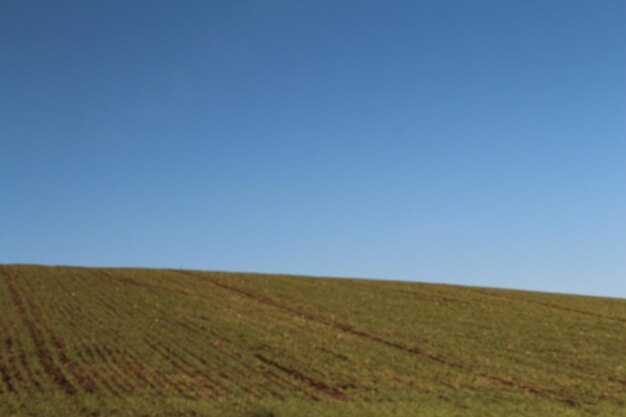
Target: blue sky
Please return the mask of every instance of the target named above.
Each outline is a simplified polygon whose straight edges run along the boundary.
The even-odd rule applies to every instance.
[[[626,297],[626,3],[619,1],[266,1],[181,2],[145,1],[4,1],[0,5],[0,263],[27,263],[169,267],[403,279]]]

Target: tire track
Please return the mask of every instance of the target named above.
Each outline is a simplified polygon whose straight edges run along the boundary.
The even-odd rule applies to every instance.
[[[28,308],[32,316],[36,319],[51,342],[55,352],[61,363],[63,368],[67,370],[80,389],[88,393],[96,393],[96,385],[89,372],[82,366],[67,355],[71,352],[66,345],[65,340],[61,337],[47,325],[47,319],[40,307],[45,301],[41,300],[39,303],[35,303],[28,294],[28,287],[22,297],[28,305]],[[60,310],[60,303],[54,301],[45,305],[49,314],[60,314],[61,323],[68,324],[64,319],[62,312]],[[30,281],[32,284],[32,279],[26,280],[25,287]],[[51,300],[58,300],[58,298],[52,297]]]
[[[129,344],[127,336],[114,332],[106,326],[102,327],[108,329],[106,333],[111,336],[105,340],[118,340],[118,352],[122,342],[124,343],[123,356],[121,357],[108,347],[103,345],[102,348],[106,354],[121,372],[121,375],[126,382],[135,381],[139,382],[139,385],[133,385],[133,388],[148,388],[160,396],[170,395],[166,388],[169,384],[161,373],[156,371],[147,371],[144,364],[145,361],[139,359],[134,352],[136,347]],[[128,319],[122,316],[120,312],[124,307],[119,299],[115,307],[103,296],[102,292],[94,289],[93,286],[87,286],[84,293],[90,293],[89,297],[103,307],[102,311],[107,311],[110,319],[121,322]]]
[[[21,321],[29,332],[34,343],[37,355],[41,364],[45,371],[55,384],[60,387],[62,391],[69,395],[75,395],[77,391],[54,361],[51,351],[46,347],[45,338],[43,334],[28,317],[24,303],[19,293],[15,287],[14,278],[11,274],[9,274],[3,266],[2,268],[7,278],[7,285],[18,315]]]
[[[294,384],[293,378],[286,379],[281,377],[277,375],[268,369],[264,369],[261,373],[266,380],[271,383],[277,385],[282,388],[295,389],[303,392],[307,396],[311,397],[313,394],[301,389],[302,384]],[[291,322],[289,322],[290,327],[294,329],[299,329],[299,326],[295,325]],[[269,393],[273,396],[279,398],[281,395],[275,392]],[[253,358],[255,356],[248,350],[245,355],[252,355]],[[248,365],[247,370],[254,370],[253,366]],[[245,359],[238,359],[243,363],[249,362]],[[197,282],[197,277],[191,276],[193,281]],[[233,347],[237,345],[230,341]],[[232,348],[231,351],[235,352],[237,349]],[[255,362],[258,362],[258,358],[256,358]],[[281,374],[285,374],[282,371]],[[345,357],[341,359],[345,359]],[[240,346],[237,347],[241,348]]]
[[[19,395],[18,387],[28,389],[26,382],[30,384],[35,391],[40,390],[41,386],[40,382],[32,370],[26,354],[24,353],[25,349],[21,342],[20,338],[15,338],[7,332],[5,338],[6,355],[4,360],[7,364],[3,364],[1,356],[0,359],[0,372],[3,376],[3,380],[10,383],[9,391]]]
[[[258,353],[253,353],[253,356],[265,363],[284,372],[297,380],[299,380],[313,387],[314,389],[339,400],[347,400],[347,397],[338,389],[331,387],[324,383],[300,372],[294,369],[285,366]]]
[[[100,371],[93,366],[94,360],[94,355],[88,346],[81,341],[84,333],[75,331],[83,327],[76,320],[71,308],[80,305],[70,302],[60,302],[61,298],[57,297],[52,297],[52,303],[46,305],[46,311],[51,312],[58,312],[62,323],[72,327],[74,330],[73,338],[69,341],[79,340],[78,344],[72,343],[77,346],[74,353],[81,365],[75,364],[65,353],[66,347],[64,342],[54,334],[49,335],[58,349],[61,349],[63,353],[61,357],[64,364],[64,368],[68,369],[72,375],[87,392],[92,393],[105,394],[109,393],[119,397],[120,393],[107,379],[102,377]],[[49,278],[53,280],[55,287],[65,291],[66,289],[62,284],[55,274],[50,274]],[[74,298],[74,294],[66,290],[69,300]],[[81,310],[80,315],[84,314]]]
[[[217,385],[219,384],[207,375],[203,373],[194,376],[193,372],[198,370],[189,366],[181,356],[166,346],[160,346],[160,344],[155,342],[159,340],[159,336],[169,333],[163,329],[156,334],[148,335],[141,338],[143,344],[147,345],[157,355],[168,363],[179,373],[192,381],[198,379],[198,375],[202,380],[201,385],[212,392],[211,397],[215,396],[215,387],[210,385],[210,381]],[[203,397],[197,390],[196,385],[189,382],[175,382],[168,376],[161,373],[162,381],[173,389],[180,395],[188,399]],[[125,280],[119,280],[105,271],[100,271],[108,281],[112,280],[118,283],[121,282],[128,283],[132,281],[131,285],[144,286],[134,280],[127,279]],[[171,322],[168,316],[163,313],[164,322],[170,324]],[[154,310],[153,306],[146,305],[146,311]],[[171,342],[170,345],[176,345]]]
[[[571,406],[576,405],[576,401],[566,397],[553,390],[493,375],[485,371],[477,371],[463,364],[454,362],[440,356],[425,351],[416,347],[408,347],[400,343],[382,338],[354,328],[350,325],[328,319],[281,303],[269,297],[244,290],[223,283],[213,278],[184,270],[169,270],[172,271],[202,279],[228,291],[239,294],[262,304],[268,305],[314,322],[319,323],[356,336],[414,355],[420,356],[445,366],[482,377],[505,386],[544,397],[553,399]]]
[[[210,348],[221,356],[226,355],[230,357],[222,363],[228,363],[231,368],[241,366],[243,373],[253,372],[272,384],[276,384],[276,376],[250,367],[242,357],[220,349],[216,349],[209,338],[201,336],[206,330],[195,325],[189,320],[181,320],[159,307],[145,303],[146,309],[152,310],[159,315],[159,320],[169,326],[175,328],[184,328],[188,334],[192,334],[196,337],[188,339],[186,345],[190,343],[201,351]],[[221,388],[226,392],[232,391],[201,370],[210,367],[206,360],[181,344],[174,344],[164,341],[167,344],[179,350],[179,354],[168,348],[170,355],[162,354],[162,356],[176,356],[178,362],[174,361],[175,365],[184,371],[184,367],[180,366],[179,362],[184,363],[187,368],[193,371],[200,371],[204,378]],[[133,286],[145,288],[151,291],[160,290],[160,286],[148,285],[122,275],[113,275],[104,273],[111,282],[131,282]],[[244,384],[230,378],[222,371],[215,372],[239,389],[256,398],[263,397]],[[266,383],[253,385],[257,390],[264,391],[264,395],[281,398],[281,394],[275,391]],[[190,292],[182,290],[176,291],[190,296]],[[194,365],[189,362],[192,358],[199,366]],[[160,293],[155,295],[159,297]],[[157,348],[156,344],[153,348]]]
[[[161,338],[162,335],[172,333],[162,329],[160,331],[150,336],[143,337],[143,343],[147,345],[160,357],[166,360],[174,369],[191,379],[201,378],[201,384],[212,393],[211,398],[233,391],[209,375],[206,371],[208,362],[193,352],[185,345]],[[198,330],[185,321],[177,320],[174,315],[169,314],[164,310],[144,301],[141,311],[152,311],[158,315],[159,322],[173,328],[183,328],[190,334],[199,335]],[[145,288],[151,291],[162,288],[150,285],[144,285],[140,282],[123,276],[119,277],[104,271],[98,271],[103,278],[112,284],[129,284],[133,286]],[[186,394],[195,391],[193,386],[185,384],[182,391]],[[261,398],[253,392],[244,387],[239,387],[256,398]],[[206,397],[202,393],[196,392],[195,398]],[[205,348],[211,344],[204,343]],[[178,292],[190,294],[182,290]],[[133,314],[133,311],[128,311],[128,314]],[[118,307],[116,313],[121,312]],[[198,363],[197,365],[190,361]],[[192,338],[189,342],[196,338]]]
[[[0,394],[6,392],[17,396],[17,391],[14,385],[13,379],[11,376],[11,367],[10,363],[11,361],[13,341],[13,335],[9,328],[8,324],[5,325],[4,321],[0,318],[0,334],[4,335],[4,341],[0,340],[3,344],[0,348],[0,378],[4,385],[0,385]],[[3,288],[7,285],[3,285],[0,289],[0,299],[4,304],[5,292]],[[16,372],[18,370],[14,367],[13,368]],[[5,277],[2,281],[6,281]],[[0,274],[1,277],[5,274]],[[0,272],[4,272],[1,269]]]
[[[443,296],[426,296],[410,291],[399,289],[389,290],[418,296],[425,301],[430,302],[441,302],[444,304],[451,304],[468,305],[476,302],[467,301],[459,299],[455,297]],[[505,295],[494,294],[487,291],[476,288],[468,287],[461,287],[462,290],[468,290],[475,293],[491,296],[503,299],[512,300],[523,302],[535,303],[534,301],[505,296]],[[589,371],[579,370],[577,372],[577,379],[587,378],[602,381],[607,379],[606,375],[600,375],[587,372]],[[505,360],[512,360],[519,364],[522,363],[525,367],[540,370],[544,370],[546,366],[539,366],[529,363],[515,361],[518,359],[500,355],[499,357]],[[626,385],[626,382],[615,379],[608,378],[610,381],[620,384]],[[579,310],[576,312],[583,314],[596,315],[593,313],[587,313]],[[548,306],[548,303],[540,303],[541,305]],[[571,365],[566,363],[565,366],[571,368]],[[609,317],[616,320],[620,320],[619,318]],[[554,308],[559,308],[555,305],[550,305]],[[566,308],[560,308],[561,309],[570,310]],[[605,318],[609,318],[608,316],[604,316]]]
[[[15,388],[9,371],[10,367],[8,363],[11,362],[8,358],[11,354],[11,346],[12,344],[10,335],[6,335],[6,344],[7,360],[2,356],[0,356],[0,375],[5,386],[9,393],[14,394],[18,394]],[[3,352],[0,350],[0,354]],[[5,366],[5,360],[7,363]],[[4,390],[0,392],[1,394]]]
[[[206,343],[200,348],[210,346],[221,355],[227,355],[229,359],[225,360],[230,366],[235,363],[241,365],[243,374],[253,373],[260,376],[266,383],[261,384],[257,383],[255,387],[262,390],[271,397],[278,398],[283,398],[282,394],[271,387],[276,385],[278,388],[295,389],[300,390],[301,385],[295,384],[289,379],[281,378],[269,369],[264,366],[262,370],[257,369],[242,355],[236,353],[237,349],[241,350],[241,347],[231,341],[228,341],[232,348],[226,350],[216,347],[222,344]],[[182,327],[195,336],[189,342],[203,338],[202,335],[207,331],[205,327],[194,324],[193,320],[190,316],[184,320],[178,320],[173,316],[165,315],[162,320],[167,321],[174,327]],[[260,397],[244,385],[237,383],[240,388],[245,390],[249,393],[253,393],[256,398]],[[223,336],[219,336],[212,333],[211,340],[226,340]],[[188,354],[199,359],[205,364],[208,363],[187,349]],[[176,291],[186,295],[192,295],[192,293],[182,289]],[[149,287],[135,280],[134,284],[138,286]],[[163,287],[153,285],[149,285],[154,289],[162,289]],[[304,394],[310,397],[310,393],[304,392]],[[204,340],[211,341],[204,337]],[[165,313],[161,309],[160,313]],[[197,282],[195,277],[192,279]],[[247,352],[245,356],[250,355]]]
[[[112,360],[123,373],[123,379],[128,382],[133,381],[141,381],[143,388],[147,387],[159,395],[169,395],[166,388],[169,384],[163,375],[157,371],[147,371],[145,365],[145,361],[138,358],[131,346],[125,344],[123,351],[118,348],[117,351],[131,362],[122,363],[117,359],[118,355],[112,350],[106,346],[102,346],[103,350],[112,358]],[[93,299],[100,303],[109,313],[110,317],[120,320],[123,320],[119,313],[119,309],[117,309],[104,299],[102,295],[95,291],[92,295]],[[119,343],[127,340],[125,336],[117,333],[110,333],[112,336],[111,340],[115,340]]]
[[[464,290],[501,299],[510,300],[529,304],[538,305],[558,310],[571,312],[592,317],[601,318],[607,320],[618,321],[626,324],[626,318],[618,317],[596,313],[591,312],[574,308],[546,302],[533,300],[500,294],[496,294],[486,290],[475,288],[463,287]]]
[[[115,386],[106,378],[100,372],[95,366],[95,356],[90,346],[83,342],[80,342],[81,336],[85,334],[75,331],[82,327],[73,320],[73,316],[66,304],[58,304],[56,308],[63,314],[66,323],[73,325],[74,331],[77,333],[74,338],[80,341],[76,350],[76,354],[78,358],[84,366],[89,365],[89,373],[94,377],[90,377],[93,382],[95,392],[102,394],[110,393],[117,397],[121,397],[121,394]],[[104,386],[105,390],[97,389],[100,385]]]

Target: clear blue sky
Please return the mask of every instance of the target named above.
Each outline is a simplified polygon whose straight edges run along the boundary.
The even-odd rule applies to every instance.
[[[406,279],[626,297],[626,3],[622,1],[196,1],[3,1],[0,5],[0,263],[22,263],[171,267]]]

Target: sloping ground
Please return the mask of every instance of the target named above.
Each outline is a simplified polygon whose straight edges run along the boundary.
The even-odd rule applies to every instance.
[[[232,415],[236,416],[363,415],[451,416],[568,415],[626,416],[626,300],[414,283],[189,271],[21,266],[0,266],[0,415],[70,415],[111,416]]]

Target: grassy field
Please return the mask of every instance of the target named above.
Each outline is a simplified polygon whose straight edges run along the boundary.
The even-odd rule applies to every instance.
[[[626,300],[417,283],[174,270],[120,269],[0,265],[0,416],[224,416],[247,417],[330,416],[626,416]]]

